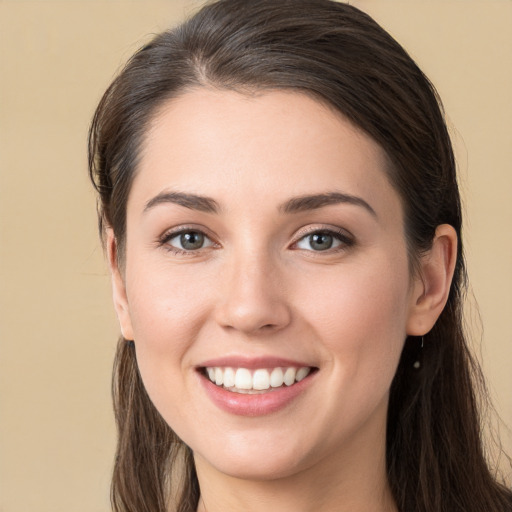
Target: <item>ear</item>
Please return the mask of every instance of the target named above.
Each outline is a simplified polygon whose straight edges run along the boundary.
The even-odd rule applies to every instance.
[[[411,299],[411,305],[407,325],[407,334],[414,336],[423,336],[431,330],[439,317],[447,302],[455,267],[457,252],[457,235],[455,229],[450,225],[444,224],[437,227],[432,246],[428,253],[421,257],[419,274],[416,278]]]
[[[112,228],[106,228],[106,235],[107,257],[110,271],[113,291],[113,300],[115,309],[118,319],[123,337],[127,340],[133,340],[133,333],[124,279],[121,271],[119,267],[117,244]]]

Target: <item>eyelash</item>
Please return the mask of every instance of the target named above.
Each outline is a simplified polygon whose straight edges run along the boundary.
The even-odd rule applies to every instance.
[[[182,227],[174,231],[166,232],[158,241],[158,246],[176,255],[185,256],[194,256],[202,249],[219,246],[201,229],[190,227]],[[206,247],[201,247],[196,250],[189,250],[183,249],[170,245],[169,242],[173,239],[185,234],[190,234],[193,233],[203,236],[205,240],[209,240],[211,243]]]
[[[313,227],[315,228],[310,228],[305,232],[301,233],[300,235],[292,245],[296,250],[305,250],[305,251],[317,254],[330,254],[345,251],[355,245],[355,240],[351,234],[344,230],[336,228],[325,228]],[[296,245],[300,242],[313,235],[327,235],[333,237],[333,239],[341,243],[336,247],[317,251],[306,249],[302,249]]]
[[[311,228],[305,232],[302,232],[298,238],[289,246],[294,250],[302,250],[313,253],[321,253],[330,254],[344,251],[355,245],[355,241],[353,237],[344,230],[340,229],[326,228],[315,228]],[[183,227],[174,231],[166,232],[158,241],[158,246],[176,255],[193,256],[202,250],[211,247],[219,247],[219,244],[215,242],[201,229],[190,227]],[[194,233],[203,236],[205,240],[210,241],[209,245],[200,247],[196,250],[192,249],[187,250],[176,247],[169,244],[171,240],[187,233],[190,234]],[[303,249],[296,246],[302,241],[314,235],[326,235],[330,236],[340,244],[334,248],[330,247],[324,250]]]

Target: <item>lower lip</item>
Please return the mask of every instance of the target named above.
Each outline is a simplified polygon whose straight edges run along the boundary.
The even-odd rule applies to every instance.
[[[245,394],[229,391],[221,387],[214,384],[204,376],[200,374],[200,379],[209,398],[221,409],[229,413],[242,416],[260,416],[270,414],[283,409],[307,389],[316,372],[290,386],[285,386],[267,391],[269,392],[254,394]]]

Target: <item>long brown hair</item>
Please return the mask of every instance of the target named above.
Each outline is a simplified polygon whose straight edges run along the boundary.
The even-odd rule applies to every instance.
[[[387,432],[387,476],[399,510],[403,512],[494,512],[512,510],[512,493],[494,479],[484,458],[477,398],[483,382],[478,366],[469,353],[462,326],[462,304],[466,282],[461,233],[461,211],[454,157],[439,98],[431,83],[399,44],[369,16],[352,6],[327,0],[220,0],[204,7],[184,24],[157,36],[134,55],[103,96],[90,128],[89,149],[90,175],[99,194],[100,231],[106,225],[113,227],[121,259],[126,227],[126,203],[149,121],[162,103],[198,86],[247,91],[266,89],[298,90],[330,105],[376,140],[389,156],[389,178],[402,199],[406,221],[406,232],[412,272],[420,254],[431,246],[436,227],[446,222],[456,229],[459,242],[457,263],[448,302],[434,328],[425,336],[422,345],[417,338],[407,339],[390,393]],[[134,344],[120,339],[114,368],[113,394],[119,436],[112,488],[112,501],[115,512],[165,512],[172,506],[178,512],[195,512],[199,497],[199,487],[190,449],[181,442],[157,412],[146,393],[138,371]],[[412,363],[421,356],[421,370],[415,370]]]

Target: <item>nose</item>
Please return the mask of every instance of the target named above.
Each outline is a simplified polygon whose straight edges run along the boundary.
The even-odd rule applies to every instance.
[[[277,264],[273,263],[270,257],[252,254],[251,256],[241,256],[226,264],[226,269],[222,276],[222,295],[216,307],[216,319],[218,324],[227,329],[232,329],[246,334],[257,335],[279,331],[287,326],[291,320],[291,313],[284,283],[284,277]]]

